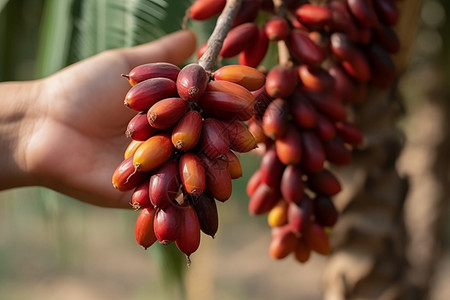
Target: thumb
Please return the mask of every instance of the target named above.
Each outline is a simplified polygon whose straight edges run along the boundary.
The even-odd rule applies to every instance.
[[[177,65],[182,63],[192,55],[196,47],[196,41],[195,34],[189,30],[181,30],[165,36],[157,40],[131,48],[123,49],[123,53],[129,65],[129,69],[133,68],[138,65],[146,63],[162,61],[172,63]]]

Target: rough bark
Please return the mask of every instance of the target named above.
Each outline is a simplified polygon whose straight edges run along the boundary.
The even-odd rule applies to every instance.
[[[404,137],[397,125],[399,116],[403,110],[397,92],[397,88],[394,83],[390,89],[384,90],[371,89],[363,103],[354,106],[355,122],[362,130],[366,138],[365,144],[355,151],[353,161],[350,166],[336,170],[344,189],[334,200],[341,213],[341,217],[332,234],[333,251],[325,270],[325,282],[324,299],[329,300],[352,299],[405,299],[407,288],[405,277],[407,265],[405,254],[406,238],[403,214],[404,203],[408,188],[408,180],[400,176],[396,168],[396,162],[402,149]],[[420,0],[398,2],[402,16],[396,30],[402,42],[402,52],[395,59],[398,70],[404,70],[410,55],[410,50],[416,34],[410,24],[417,24]]]
[[[442,241],[448,207],[449,182],[448,175],[450,164],[450,145],[449,126],[447,121],[450,116],[448,106],[440,96],[431,99],[426,99],[415,109],[413,114],[410,118],[406,132],[408,142],[399,164],[401,170],[410,178],[411,186],[405,205],[405,221],[409,238],[407,252],[406,251],[409,267],[407,274],[409,299],[427,299],[437,263],[441,256],[443,248]]]

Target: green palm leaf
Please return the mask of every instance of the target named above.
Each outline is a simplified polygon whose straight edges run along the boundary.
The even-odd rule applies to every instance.
[[[2,10],[9,0],[0,0],[0,13]]]
[[[74,20],[75,29],[71,56],[73,60],[79,60],[93,55],[107,49],[132,46],[150,41],[160,37],[167,33],[176,29],[173,23],[178,25],[180,22],[171,22],[171,20],[181,20],[187,5],[186,1],[173,1],[170,5],[168,0],[85,0],[80,2],[78,14]],[[173,2],[177,2],[175,6]]]

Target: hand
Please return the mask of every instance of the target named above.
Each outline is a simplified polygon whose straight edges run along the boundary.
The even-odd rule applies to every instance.
[[[19,154],[15,155],[20,176],[23,182],[13,182],[8,186],[33,185],[41,185],[86,202],[105,207],[130,207],[131,192],[125,193],[115,190],[112,185],[111,178],[113,171],[123,159],[123,153],[130,141],[124,134],[128,122],[136,113],[124,107],[123,100],[130,87],[129,83],[119,75],[128,73],[135,66],[150,62],[163,61],[179,64],[186,60],[195,50],[195,37],[191,31],[180,31],[151,43],[127,49],[110,50],[75,64],[47,78],[36,82],[28,83],[30,91],[39,91],[39,96],[28,103],[24,103],[26,110],[25,116],[21,121],[18,140],[14,145]]]

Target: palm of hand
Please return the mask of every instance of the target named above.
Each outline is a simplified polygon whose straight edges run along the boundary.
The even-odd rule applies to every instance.
[[[41,81],[43,91],[37,101],[28,110],[28,122],[22,126],[21,133],[26,144],[22,146],[25,150],[24,167],[33,178],[36,184],[48,187],[83,201],[106,207],[129,207],[130,193],[123,193],[115,190],[112,185],[111,178],[114,170],[123,159],[123,153],[129,141],[124,133],[129,120],[137,113],[126,108],[122,103],[130,86],[126,80],[121,78],[120,74],[129,72],[134,66],[148,62],[165,61],[179,64],[186,60],[195,50],[195,35],[190,30],[176,32],[154,42],[128,49],[108,51],[74,65]]]
[[[55,99],[54,103],[41,108],[47,110],[44,114],[45,118],[40,120],[35,126],[36,131],[28,146],[33,152],[34,163],[29,161],[36,173],[43,174],[49,182],[42,182],[43,186],[48,186],[59,191],[101,206],[128,207],[129,194],[116,191],[111,184],[111,176],[115,168],[123,158],[123,153],[129,141],[125,137],[124,132],[128,122],[135,113],[123,106],[123,99],[130,86],[119,74],[129,72],[129,67],[126,61],[116,56],[114,52],[109,52],[73,66],[49,78],[46,83],[52,86],[50,98]],[[56,181],[60,182],[57,187],[51,185]]]

